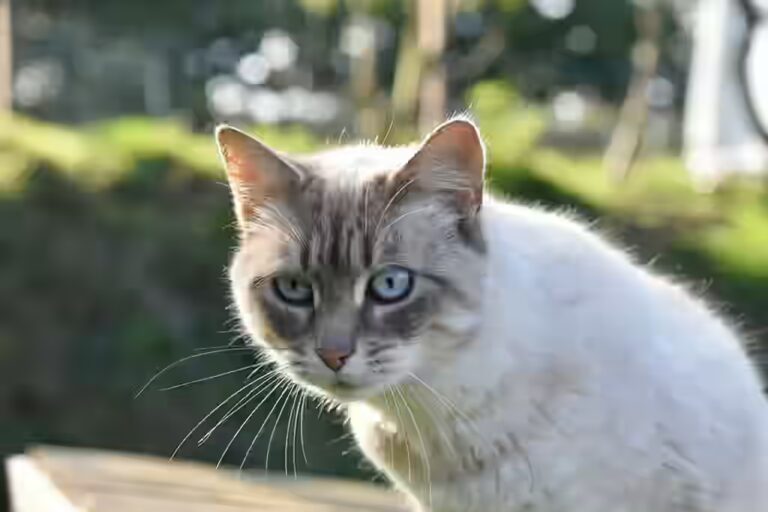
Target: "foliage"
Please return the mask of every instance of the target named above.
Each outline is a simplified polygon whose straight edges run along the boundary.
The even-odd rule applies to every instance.
[[[486,144],[493,159],[493,164],[498,166],[513,165],[534,148],[535,143],[544,131],[546,124],[540,108],[525,104],[517,91],[507,82],[499,80],[481,82],[470,89],[467,95],[467,103],[483,129]]]

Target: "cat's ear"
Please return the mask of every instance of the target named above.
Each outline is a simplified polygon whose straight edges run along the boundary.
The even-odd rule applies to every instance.
[[[218,126],[215,134],[220,154],[225,166],[233,198],[235,211],[239,225],[242,229],[258,208],[267,202],[284,198],[297,187],[301,180],[301,172],[263,143],[239,130],[229,126]]]
[[[463,214],[475,214],[482,204],[485,167],[485,149],[478,129],[474,123],[465,119],[455,119],[443,123],[427,136],[414,156],[395,176],[396,186],[404,189],[411,188],[429,193],[450,194]]]

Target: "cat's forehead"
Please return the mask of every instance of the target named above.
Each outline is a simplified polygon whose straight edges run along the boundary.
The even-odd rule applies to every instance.
[[[282,250],[284,256],[295,266],[307,269],[328,269],[340,274],[355,274],[384,262],[406,264],[417,263],[410,261],[413,246],[406,241],[411,238],[402,230],[420,222],[417,218],[409,218],[395,225],[391,224],[401,213],[401,205],[392,202],[392,182],[387,178],[405,164],[413,154],[413,148],[389,148],[377,154],[387,154],[387,161],[366,154],[356,148],[345,148],[314,156],[313,167],[308,174],[299,196],[283,205],[286,210],[276,224],[282,225],[284,219],[291,219],[291,230],[296,234],[286,238]],[[300,162],[305,167],[309,162]]]
[[[382,172],[363,177],[355,174],[353,169],[347,175],[341,174],[323,178],[316,176],[304,191],[303,198],[293,206],[301,210],[303,241],[296,249],[300,251],[301,265],[306,268],[322,267],[335,269],[343,273],[362,269],[372,266],[382,249],[392,245],[381,238],[381,222],[385,221],[388,199],[386,173]],[[396,210],[391,204],[389,209]]]
[[[258,244],[276,244],[282,265],[291,268],[328,271],[336,276],[353,276],[384,263],[419,268],[425,265],[424,256],[432,252],[426,246],[433,244],[434,219],[428,220],[424,215],[404,215],[401,204],[392,201],[393,183],[389,178],[412,158],[416,150],[415,146],[392,147],[364,146],[345,147],[311,155],[292,159],[305,176],[300,193],[289,200],[266,210],[264,220],[255,227],[267,225],[269,229],[276,227],[286,233],[287,237],[258,237]]]
[[[417,146],[409,146],[387,147],[364,144],[331,149],[310,155],[295,158],[298,164],[309,174],[326,182],[331,188],[335,185],[342,186],[346,183],[362,183],[375,177],[392,173],[403,167],[415,154]]]

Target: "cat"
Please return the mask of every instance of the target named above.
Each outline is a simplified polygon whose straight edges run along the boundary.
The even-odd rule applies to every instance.
[[[363,454],[411,499],[416,510],[439,512],[768,512],[768,409],[757,374],[733,329],[686,289],[645,269],[582,224],[563,215],[505,201],[485,191],[486,149],[474,122],[460,116],[439,126],[417,146],[387,147],[369,144],[332,149],[309,156],[284,156],[235,128],[220,126],[215,134],[230,184],[241,239],[230,268],[232,294],[244,328],[285,374],[309,391],[341,406]]]

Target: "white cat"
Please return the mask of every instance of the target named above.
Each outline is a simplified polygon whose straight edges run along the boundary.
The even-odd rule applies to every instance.
[[[570,218],[494,199],[483,191],[485,153],[477,128],[467,120],[455,119],[440,126],[418,147],[386,148],[375,146],[347,147],[308,157],[284,157],[232,127],[219,128],[217,137],[228,172],[242,237],[231,267],[233,296],[246,329],[288,375],[311,391],[344,405],[361,450],[424,510],[439,512],[768,512],[768,410],[759,379],[736,335],[718,316],[682,288],[632,262],[630,258]]]

